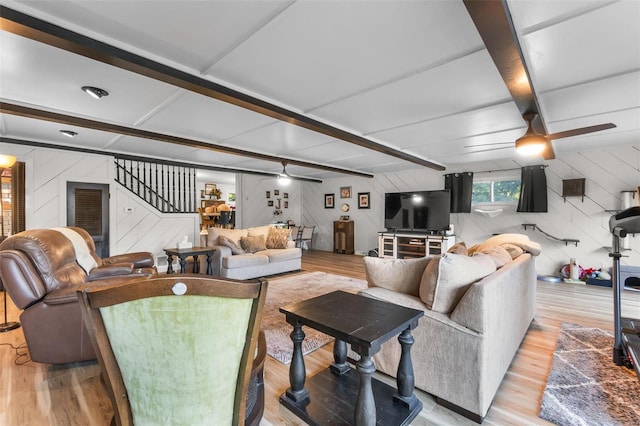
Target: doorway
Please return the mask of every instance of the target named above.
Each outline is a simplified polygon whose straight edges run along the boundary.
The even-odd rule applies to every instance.
[[[90,234],[94,241],[96,248],[96,254],[102,258],[109,256],[109,184],[97,184],[77,182],[67,182],[67,225],[79,227],[84,229]]]

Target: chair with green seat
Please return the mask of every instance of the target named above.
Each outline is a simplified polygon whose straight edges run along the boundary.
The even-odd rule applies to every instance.
[[[125,284],[86,289],[78,292],[105,384],[113,405],[115,425],[169,424],[174,425],[244,425],[247,418],[254,424],[259,423],[264,405],[264,395],[262,387],[263,348],[258,348],[259,329],[267,288],[267,281],[232,281],[191,275],[173,277],[157,277],[132,281]],[[263,401],[247,401],[248,390],[252,381],[252,393],[261,397]],[[258,369],[261,377],[252,377]],[[262,355],[262,362],[255,362]]]

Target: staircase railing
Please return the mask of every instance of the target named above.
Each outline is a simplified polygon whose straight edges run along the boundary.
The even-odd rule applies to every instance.
[[[197,208],[196,187],[196,168],[179,166],[163,163],[158,163],[116,158],[114,162],[116,167],[116,181],[140,198],[159,211],[165,213],[195,213]]]

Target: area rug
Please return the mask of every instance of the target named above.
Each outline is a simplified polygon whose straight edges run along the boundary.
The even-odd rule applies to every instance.
[[[284,364],[290,363],[292,357],[293,345],[290,337],[293,327],[286,323],[284,314],[279,312],[279,308],[288,304],[308,299],[337,290],[341,290],[354,293],[367,287],[366,281],[322,272],[314,272],[270,281],[262,321],[262,328],[265,333],[267,345],[267,354]],[[303,327],[306,336],[302,346],[305,355],[319,348],[333,340],[333,338],[313,329]]]
[[[562,323],[557,344],[542,401],[539,417],[559,425],[640,425],[640,383],[634,371],[622,366],[616,366],[612,359],[613,334],[594,328],[590,328],[570,323]]]

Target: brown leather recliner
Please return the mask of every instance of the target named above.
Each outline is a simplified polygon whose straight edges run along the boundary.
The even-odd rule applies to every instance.
[[[77,289],[87,286],[98,286],[116,280],[128,280],[156,274],[152,255],[148,253],[132,253],[101,259],[95,256],[95,247],[88,233],[80,228],[72,228],[83,236],[98,265],[87,274],[77,263],[73,244],[60,232],[49,229],[28,230],[11,236],[0,244],[0,282],[18,308],[23,310],[20,317],[31,359],[36,362],[59,364],[96,359],[82,316],[76,293]]]

